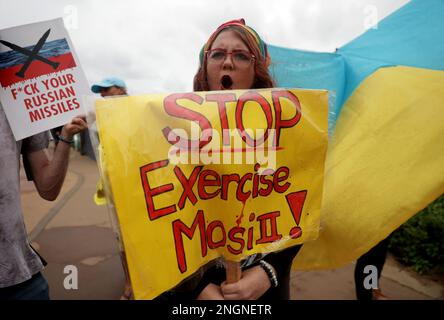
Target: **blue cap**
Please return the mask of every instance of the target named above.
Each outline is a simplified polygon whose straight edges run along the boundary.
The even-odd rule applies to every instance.
[[[108,88],[114,86],[122,88],[126,88],[126,85],[124,81],[118,78],[114,77],[110,77],[104,79],[100,82],[96,84],[92,85],[91,90],[95,93],[100,93],[100,90],[103,88]]]

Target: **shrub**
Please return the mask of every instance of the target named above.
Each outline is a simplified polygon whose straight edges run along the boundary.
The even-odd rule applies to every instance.
[[[410,219],[394,232],[390,242],[390,250],[400,261],[409,266],[412,266],[414,270],[421,274],[435,272],[439,274],[444,274],[444,193],[431,204]]]

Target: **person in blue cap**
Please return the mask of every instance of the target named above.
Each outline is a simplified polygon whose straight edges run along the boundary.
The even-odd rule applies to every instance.
[[[103,97],[127,95],[127,87],[125,83],[122,79],[115,77],[108,77],[103,79],[99,82],[91,86],[91,92],[99,94]],[[81,154],[86,155],[93,160],[96,160],[92,145],[89,137],[89,133],[87,130],[81,134]]]
[[[119,78],[115,77],[107,77],[102,80],[98,83],[91,85],[91,92],[99,94],[103,97],[107,97],[127,95],[127,87],[124,81]],[[121,251],[121,256],[125,274],[126,275],[125,280],[124,292],[120,299],[123,300],[133,300],[133,294],[131,285],[129,279],[128,269],[126,259],[125,251]],[[96,197],[104,197],[104,193],[102,181],[100,179],[96,193]],[[89,147],[94,157],[94,155],[90,139],[89,140],[89,135],[85,134],[85,138],[86,146],[89,142]]]
[[[123,95],[126,95],[127,93],[126,85],[124,81],[116,77],[107,77],[109,78],[105,78],[100,82],[91,86],[91,88],[92,92],[100,94],[103,97]]]

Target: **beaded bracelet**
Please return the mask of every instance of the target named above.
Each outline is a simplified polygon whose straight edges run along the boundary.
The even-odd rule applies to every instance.
[[[72,144],[73,143],[73,139],[69,140],[65,138],[61,135],[58,135],[58,140],[61,141],[62,141],[68,144]]]
[[[278,281],[275,273],[271,265],[267,262],[263,260],[260,260],[259,262],[261,266],[266,273],[269,279],[271,284],[273,287],[277,287],[278,285]]]

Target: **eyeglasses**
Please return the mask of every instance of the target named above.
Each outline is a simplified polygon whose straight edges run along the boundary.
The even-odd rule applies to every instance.
[[[255,59],[254,55],[248,51],[244,50],[234,50],[230,52],[224,49],[218,48],[206,51],[208,62],[216,64],[222,63],[226,59],[228,55],[231,55],[233,60],[236,65],[245,67],[250,65],[251,61]]]

